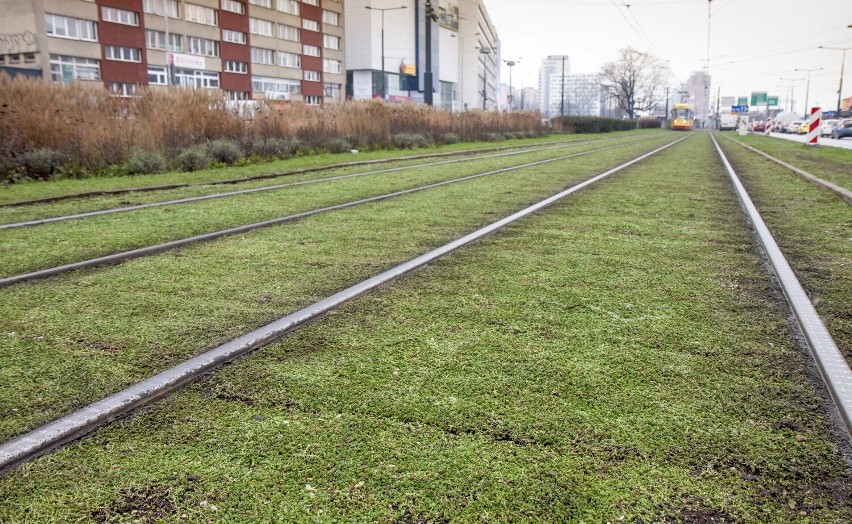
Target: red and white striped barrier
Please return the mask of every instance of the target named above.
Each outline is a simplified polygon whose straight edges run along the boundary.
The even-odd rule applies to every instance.
[[[818,145],[818,140],[822,115],[821,108],[815,107],[811,109],[811,113],[809,123],[809,131],[807,135],[807,145]]]

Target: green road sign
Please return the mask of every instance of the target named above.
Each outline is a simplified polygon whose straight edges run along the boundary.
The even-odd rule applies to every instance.
[[[768,102],[767,102],[769,106],[778,106],[779,104],[779,97],[777,96],[771,96],[767,98]]]
[[[750,105],[754,106],[761,105],[765,105],[767,102],[767,96],[768,98],[767,92],[751,92],[751,103]]]
[[[746,97],[738,97],[736,106],[737,105],[740,106],[748,106],[748,98]]]

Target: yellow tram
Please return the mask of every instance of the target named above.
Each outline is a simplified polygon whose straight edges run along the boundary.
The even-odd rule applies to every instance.
[[[692,130],[694,117],[694,112],[688,104],[675,104],[671,112],[671,118],[672,122],[671,126],[673,130]]]

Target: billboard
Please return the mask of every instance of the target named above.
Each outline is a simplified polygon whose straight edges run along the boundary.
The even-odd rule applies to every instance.
[[[438,10],[438,21],[441,26],[457,31],[459,28],[459,9],[457,0],[440,0]]]
[[[844,112],[852,110],[852,97],[848,98],[842,99],[842,103],[841,108]]]

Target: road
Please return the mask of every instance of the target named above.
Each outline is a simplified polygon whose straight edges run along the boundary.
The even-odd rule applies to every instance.
[[[819,137],[819,144],[821,145],[848,149],[852,149],[852,138],[839,139],[835,139],[824,137]],[[806,142],[806,135],[797,135],[777,133],[771,133],[771,136],[775,138],[779,138],[802,143]]]

